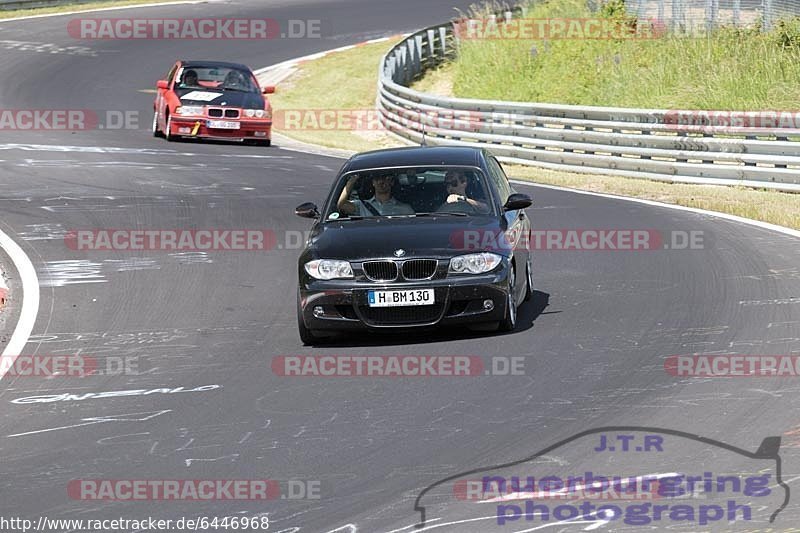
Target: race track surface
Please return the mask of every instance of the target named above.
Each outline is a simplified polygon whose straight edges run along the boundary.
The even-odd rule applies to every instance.
[[[536,297],[520,309],[520,327],[510,335],[458,331],[353,337],[322,347],[304,348],[297,337],[295,315],[297,237],[311,225],[293,214],[295,204],[323,201],[342,160],[287,150],[216,143],[169,143],[151,136],[152,87],[176,58],[232,60],[258,68],[299,56],[414,29],[446,19],[471,1],[351,0],[237,1],[110,11],[99,16],[321,19],[323,38],[262,41],[76,41],[65,31],[70,16],[0,23],[0,109],[85,109],[135,112],[139,128],[71,131],[0,131],[0,227],[21,245],[37,269],[42,292],[37,321],[25,353],[127,358],[137,364],[138,374],[68,378],[3,377],[0,390],[0,516],[84,519],[269,516],[271,532],[411,532],[420,519],[414,501],[425,487],[460,473],[519,460],[582,431],[603,426],[646,426],[688,432],[755,452],[765,437],[781,436],[782,479],[794,490],[800,475],[800,378],[677,378],[664,370],[665,358],[679,353],[800,355],[800,248],[795,238],[747,225],[659,207],[521,185],[517,189],[535,196],[529,213],[537,229],[643,229],[703,232],[702,249],[630,251],[539,251],[535,256]],[[282,377],[270,367],[277,355],[346,355],[453,355],[524,357],[524,375],[434,378]],[[89,501],[71,498],[67,488],[72,479],[252,479],[319,481],[319,498],[269,501]],[[280,247],[266,252],[75,251],[64,244],[67,231],[90,228],[264,228],[276,233]],[[697,461],[695,472],[726,473],[731,466],[721,450],[678,437],[666,441],[657,466],[675,473]],[[610,470],[628,462],[648,464],[649,457],[606,454],[591,460],[580,450],[558,449],[547,454],[550,464],[570,473]],[[700,528],[693,522],[665,521],[648,525],[564,523],[552,530],[730,530],[725,520]],[[428,512],[428,526],[457,521],[473,512],[441,496]],[[772,526],[779,532],[800,523],[800,509],[791,498]],[[441,531],[494,531],[493,521],[443,525]],[[495,530],[526,531],[543,523],[520,519]],[[141,389],[150,393],[102,398],[87,393]],[[72,394],[54,402],[26,402],[25,397]]]

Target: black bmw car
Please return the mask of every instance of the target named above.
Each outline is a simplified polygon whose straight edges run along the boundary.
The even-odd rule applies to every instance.
[[[497,159],[486,150],[463,147],[415,147],[373,151],[355,155],[344,164],[322,209],[309,202],[296,207],[296,215],[315,219],[307,245],[298,261],[299,282],[297,309],[299,334],[304,344],[312,344],[327,332],[364,329],[408,328],[439,325],[466,324],[512,331],[516,326],[518,305],[531,297],[533,289],[531,258],[527,244],[531,225],[524,209],[532,204],[530,197],[514,191]]]

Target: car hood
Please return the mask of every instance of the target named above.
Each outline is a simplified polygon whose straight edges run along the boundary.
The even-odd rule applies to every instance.
[[[497,218],[472,216],[461,218],[379,218],[325,223],[318,225],[316,231],[311,234],[308,251],[315,257],[330,259],[345,259],[355,261],[372,258],[393,257],[396,250],[402,249],[406,253],[401,257],[450,257],[468,252],[463,245],[464,232],[501,232],[500,224]]]
[[[263,109],[265,103],[263,95],[256,93],[252,93],[237,91],[221,91],[201,88],[199,89],[181,89],[177,91],[179,97],[182,105],[207,105],[229,107],[236,107],[252,109]],[[211,99],[205,97],[210,94],[218,94],[221,96]]]

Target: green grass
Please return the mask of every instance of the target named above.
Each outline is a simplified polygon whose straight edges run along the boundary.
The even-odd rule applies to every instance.
[[[275,115],[288,110],[374,110],[377,92],[376,76],[380,59],[398,40],[361,46],[344,52],[331,54],[316,60],[304,63],[293,76],[279,85],[275,94],[270,96]],[[300,141],[329,147],[361,151],[365,151],[399,144],[381,130],[365,128],[360,130],[334,129],[281,129],[280,122],[276,120],[275,131]]]
[[[0,10],[0,19],[5,19],[36,15],[53,14],[67,12],[87,11],[92,9],[120,7],[143,4],[158,3],[160,0],[110,0],[105,2],[101,1],[88,3],[79,3],[47,7],[12,10]]]
[[[751,30],[724,29],[707,36],[687,37],[669,35],[651,39],[595,40],[584,39],[518,40],[484,39],[462,40],[453,68],[453,92],[457,97],[571,104],[675,109],[797,109],[800,104],[800,23],[791,20],[768,33]],[[588,11],[581,0],[551,0],[539,4],[528,11],[526,18],[600,17]]]
[[[800,194],[794,194],[732,187],[673,184],[614,176],[602,176],[555,171],[523,166],[504,165],[510,177],[572,188],[647,199],[733,214],[800,230]],[[377,66],[380,58],[394,43],[379,43],[325,56],[320,59],[304,63],[292,77],[279,84],[277,93],[270,97],[275,110],[300,109],[373,109],[375,104]],[[370,132],[298,130],[283,131],[276,129],[280,133],[298,140],[335,148],[363,151],[389,146],[402,146],[398,140],[375,131]],[[450,91],[453,68],[446,65],[413,85],[418,89],[446,94]]]

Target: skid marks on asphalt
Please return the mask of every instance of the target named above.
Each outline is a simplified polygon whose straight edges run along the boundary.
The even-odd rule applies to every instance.
[[[0,40],[0,49],[14,51],[39,53],[88,57],[98,57],[98,52],[90,47],[82,46],[63,46],[51,43],[29,41],[7,40]]]

